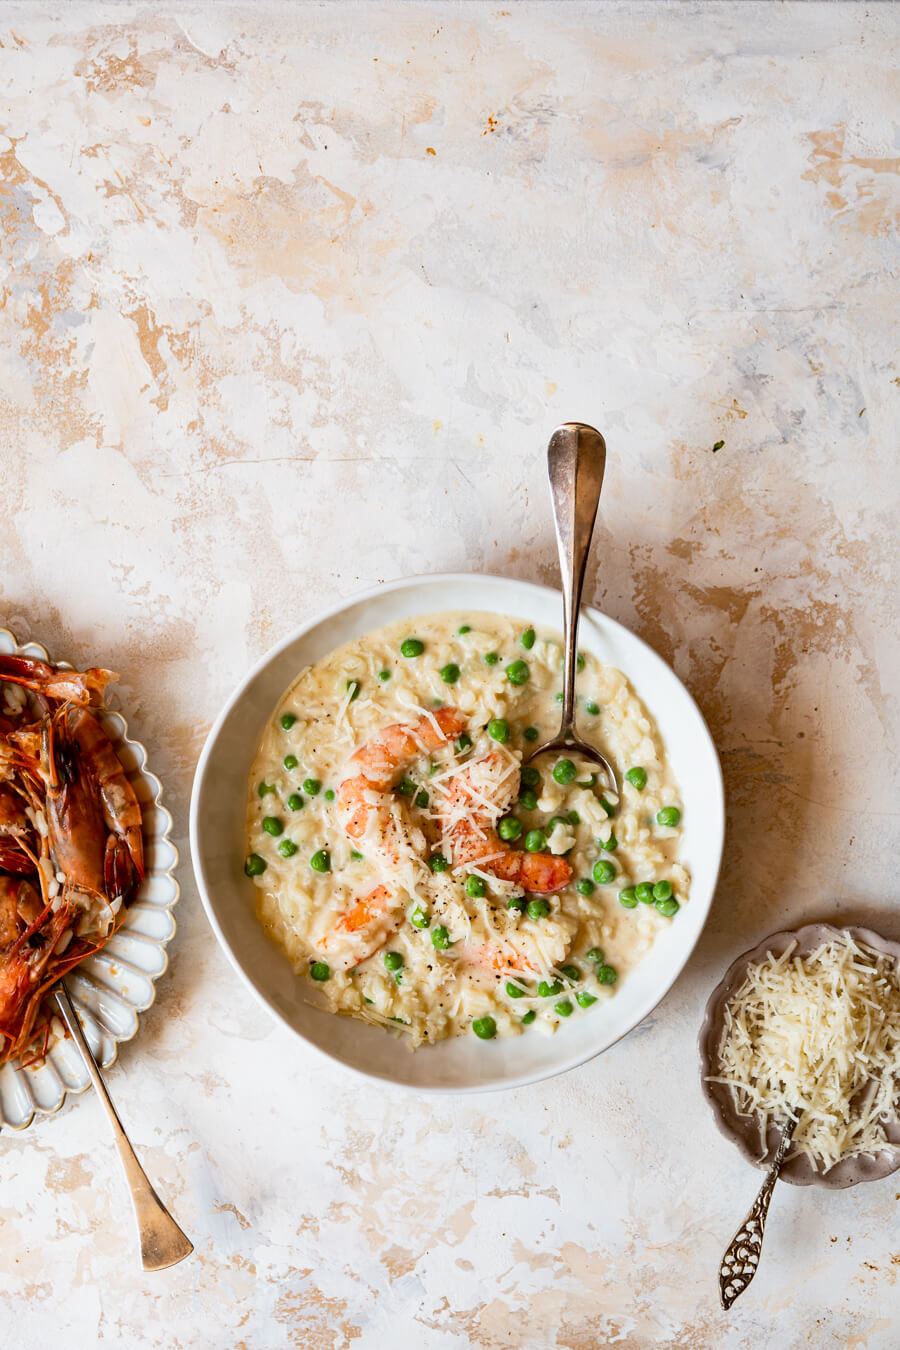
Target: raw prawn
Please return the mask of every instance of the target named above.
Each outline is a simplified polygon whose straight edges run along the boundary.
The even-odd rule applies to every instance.
[[[447,783],[439,810],[443,826],[445,854],[449,853],[455,866],[477,863],[481,869],[532,893],[549,894],[563,889],[571,879],[572,869],[564,858],[550,853],[518,851],[500,839],[494,824],[511,804],[518,789],[519,775],[517,764],[497,751],[491,751],[482,758],[470,761]]]

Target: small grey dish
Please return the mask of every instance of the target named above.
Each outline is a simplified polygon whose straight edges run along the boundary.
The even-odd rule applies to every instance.
[[[760,1168],[768,1168],[772,1162],[783,1130],[775,1124],[768,1129],[766,1153],[760,1157],[760,1129],[757,1117],[739,1115],[728,1085],[707,1081],[718,1072],[718,1049],[724,1024],[724,1008],[742,984],[749,966],[760,963],[770,953],[777,958],[795,941],[797,955],[805,956],[832,939],[847,933],[857,942],[900,962],[900,943],[889,940],[869,929],[856,927],[841,928],[821,923],[773,934],[734,961],[710,997],[699,1036],[701,1085],[720,1132],[737,1146],[747,1161]],[[781,1167],[780,1179],[796,1185],[816,1185],[831,1189],[842,1189],[862,1182],[883,1179],[900,1168],[900,1126],[887,1125],[886,1135],[895,1147],[885,1149],[874,1155],[862,1155],[844,1159],[826,1171],[818,1171],[804,1154],[791,1157]]]

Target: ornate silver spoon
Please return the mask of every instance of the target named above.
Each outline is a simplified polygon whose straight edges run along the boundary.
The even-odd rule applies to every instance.
[[[525,759],[525,763],[549,751],[571,750],[603,768],[612,791],[619,793],[614,768],[605,756],[578,736],[575,721],[575,680],[577,665],[577,632],[586,566],[605,468],[606,448],[603,436],[594,427],[579,423],[565,423],[553,432],[548,445],[548,469],[557,539],[564,600],[564,675],[561,726],[557,735],[537,745]]]
[[[52,990],[58,1010],[82,1055],[92,1082],[109,1118],[130,1191],[139,1232],[143,1268],[149,1271],[162,1270],[183,1260],[193,1252],[192,1244],[168,1212],[149,1181],[136,1156],[110,1097],[63,979]]]
[[[719,1272],[719,1285],[720,1299],[724,1309],[728,1310],[751,1281],[759,1266],[766,1219],[773,1192],[798,1121],[789,1120],[783,1131],[774,1159],[751,1209],[729,1244],[722,1259]]]

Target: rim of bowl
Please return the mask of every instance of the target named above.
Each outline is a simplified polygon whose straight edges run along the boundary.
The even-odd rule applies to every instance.
[[[867,928],[856,925],[841,926],[826,922],[812,922],[795,929],[785,929],[771,934],[734,959],[708,998],[698,1038],[701,1090],[711,1110],[719,1132],[735,1146],[746,1160],[760,1170],[770,1166],[781,1135],[781,1129],[773,1123],[767,1133],[765,1154],[759,1156],[759,1134],[758,1116],[740,1116],[732,1104],[728,1087],[706,1081],[717,1065],[717,1047],[721,1033],[724,1008],[737,991],[749,966],[764,959],[768,952],[778,957],[796,940],[799,955],[806,955],[824,943],[846,933],[854,939],[893,959],[900,969],[900,943]],[[894,1145],[875,1154],[861,1154],[842,1159],[824,1172],[814,1169],[805,1154],[789,1158],[782,1168],[779,1179],[795,1185],[815,1185],[828,1189],[841,1189],[867,1181],[883,1179],[900,1168],[900,1146]]]
[[[604,1046],[577,1053],[544,1070],[523,1073],[500,1082],[459,1085],[401,1083],[390,1076],[364,1070],[306,1037],[250,978],[223,933],[206,880],[199,842],[198,804],[211,755],[222,726],[256,676],[299,638],[349,607],[406,587],[499,582],[556,595],[562,600],[562,591],[552,586],[495,573],[467,572],[422,573],[388,581],[342,596],[337,602],[310,615],[264,653],[243,677],[223,705],[206,738],[195,771],[191,794],[189,828],[192,868],[206,916],[229,963],[266,1011],[313,1051],[363,1079],[403,1091],[439,1095],[461,1095],[517,1089],[558,1076],[591,1061],[620,1042],[648,1017],[675,984],[696,949],[715,897],[724,845],[725,821],[724,781],[716,745],[696,700],[668,663],[645,641],[621,623],[592,606],[582,606],[582,612],[598,614],[604,622],[621,631],[663,665],[680,686],[694,710],[711,754],[715,772],[715,802],[719,824],[717,849],[705,912],[692,944],[642,1006],[632,1024]]]

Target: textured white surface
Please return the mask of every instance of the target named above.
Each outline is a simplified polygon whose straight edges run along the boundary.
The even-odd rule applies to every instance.
[[[652,642],[696,694],[721,748],[730,799],[730,833],[718,899],[696,957],[653,1019],[585,1070],[511,1095],[418,1103],[347,1079],[262,1017],[213,945],[183,860],[179,935],[156,1003],[109,1078],[138,1150],[197,1247],[193,1260],[164,1274],[141,1277],[122,1186],[97,1103],[86,1097],[0,1146],[0,1297],[4,1345],[263,1348],[670,1347],[895,1347],[900,1316],[898,1190],[891,1181],[840,1194],[778,1190],[760,1276],[727,1318],[716,1307],[716,1262],[759,1181],[715,1130],[697,1086],[695,1037],[706,996],[733,955],[787,922],[849,917],[900,936],[891,898],[897,882],[895,644],[889,588],[897,471],[896,264],[898,8],[886,5],[108,5],[5,4],[0,15],[3,473],[2,609],[12,626],[64,655],[121,669],[123,706],[166,786],[182,845],[192,767],[207,725],[247,665],[309,609],[380,579],[424,570],[484,569],[549,580],[555,569],[542,451],[555,422],[579,417],[603,428],[611,453],[589,598]]]

